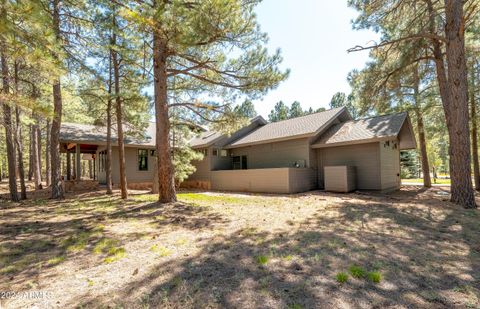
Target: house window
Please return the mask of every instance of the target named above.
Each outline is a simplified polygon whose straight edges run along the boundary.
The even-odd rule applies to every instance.
[[[224,149],[220,150],[220,156],[223,157],[227,157],[228,155],[228,151]]]
[[[213,157],[214,156],[218,156],[218,149],[213,149],[212,152]]]
[[[232,166],[234,170],[245,169],[247,169],[247,156],[235,156],[233,157],[232,158]]]
[[[156,157],[156,150],[150,150],[150,156],[155,157]]]
[[[148,171],[148,150],[143,149],[139,149],[138,152],[138,170],[141,171]]]
[[[201,153],[203,154],[204,158],[208,156],[208,149],[201,149],[200,152]]]

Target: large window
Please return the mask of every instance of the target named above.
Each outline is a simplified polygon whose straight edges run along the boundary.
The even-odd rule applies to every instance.
[[[233,157],[232,158],[232,166],[234,170],[245,169],[247,169],[247,156],[235,156]]]
[[[139,149],[138,152],[138,170],[141,171],[148,171],[148,150],[144,149]]]

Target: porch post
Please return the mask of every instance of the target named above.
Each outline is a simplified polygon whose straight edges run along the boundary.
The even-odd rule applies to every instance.
[[[66,170],[67,176],[67,180],[71,180],[71,155],[69,150],[67,148],[66,156],[67,154],[67,161],[66,166],[67,164]]]
[[[76,146],[76,181],[80,181],[81,175],[81,163],[80,148],[80,144],[77,143]]]

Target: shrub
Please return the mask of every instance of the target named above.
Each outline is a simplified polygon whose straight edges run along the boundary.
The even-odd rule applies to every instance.
[[[268,257],[264,255],[261,255],[256,257],[256,262],[257,260],[258,264],[263,265],[267,264],[269,259]]]
[[[381,273],[377,271],[372,271],[374,272],[369,272],[368,274],[368,278],[371,282],[376,283],[380,283],[381,279]]]
[[[338,272],[336,276],[336,280],[337,282],[342,284],[347,282],[348,280],[348,274],[344,272]]]
[[[366,274],[365,270],[359,266],[355,265],[353,265],[349,267],[349,271],[351,275],[355,278],[364,278]]]

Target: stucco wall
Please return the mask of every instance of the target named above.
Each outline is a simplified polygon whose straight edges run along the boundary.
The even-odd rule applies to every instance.
[[[319,187],[324,188],[324,174],[323,167],[325,166],[348,165],[356,167],[356,185],[358,189],[371,190],[381,190],[380,157],[379,142],[374,143],[362,144],[317,149],[318,171],[318,175]]]
[[[269,168],[267,169],[233,170],[215,171],[211,171],[212,189],[217,190],[229,191],[250,192],[279,193],[292,193],[308,191],[316,187],[315,176],[315,170],[307,168],[303,169],[291,168]]]

